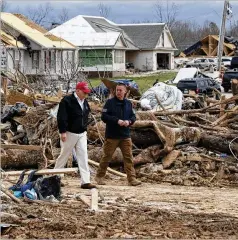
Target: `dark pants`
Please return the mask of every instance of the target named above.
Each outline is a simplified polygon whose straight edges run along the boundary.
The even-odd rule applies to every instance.
[[[231,88],[233,96],[234,96],[238,94],[238,79],[233,79],[231,82]],[[238,100],[234,101],[236,102],[236,105],[238,105]]]
[[[107,169],[108,166],[117,147],[121,149],[123,155],[124,161],[124,168],[127,175],[128,181],[136,177],[133,161],[132,148],[132,143],[131,138],[126,138],[128,139],[106,139],[104,143],[103,149],[104,151],[102,159],[101,159],[99,167],[97,173],[97,177],[104,177],[106,173]]]

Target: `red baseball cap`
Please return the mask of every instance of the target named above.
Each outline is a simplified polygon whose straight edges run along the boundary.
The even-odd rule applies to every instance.
[[[84,92],[85,93],[90,93],[91,91],[88,87],[88,86],[87,82],[79,82],[78,84],[77,82],[76,89],[78,89]]]

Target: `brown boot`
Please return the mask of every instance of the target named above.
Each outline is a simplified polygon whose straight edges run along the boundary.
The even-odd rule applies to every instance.
[[[130,178],[132,179],[128,180],[128,185],[133,186],[137,186],[142,184],[141,181],[140,181],[135,178]]]
[[[82,184],[81,187],[83,189],[90,189],[97,188],[96,185],[94,185],[90,183],[85,183],[87,184]]]
[[[96,175],[95,180],[96,181],[98,185],[106,185],[105,178],[103,177],[97,177]]]

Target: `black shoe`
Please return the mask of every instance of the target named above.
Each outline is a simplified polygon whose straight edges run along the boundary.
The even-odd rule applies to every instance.
[[[85,183],[87,184],[82,184],[81,187],[83,189],[90,189],[97,188],[96,185],[94,185],[90,183]]]

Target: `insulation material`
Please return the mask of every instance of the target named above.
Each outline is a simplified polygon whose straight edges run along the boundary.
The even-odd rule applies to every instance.
[[[155,111],[162,110],[162,108],[159,103],[160,102],[163,106],[165,108],[171,110],[181,110],[182,106],[183,95],[181,91],[176,87],[174,86],[170,86],[164,83],[157,83],[156,85],[146,91],[142,96],[140,100],[141,104],[141,107],[146,110],[153,110]]]

